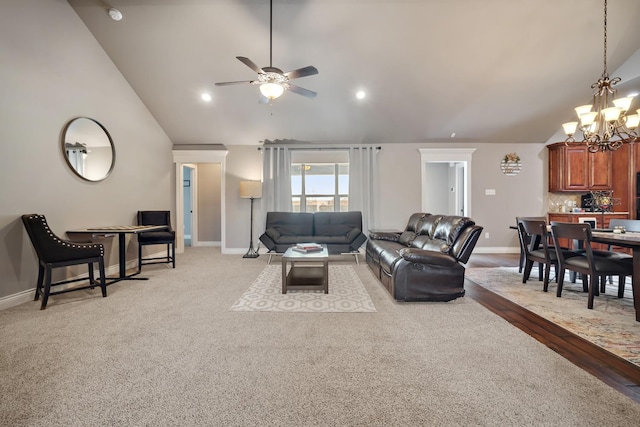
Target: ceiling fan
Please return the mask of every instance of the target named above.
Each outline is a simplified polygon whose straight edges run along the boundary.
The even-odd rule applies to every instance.
[[[261,94],[260,103],[267,103],[271,100],[280,97],[286,89],[287,90],[309,98],[315,98],[317,93],[313,91],[291,84],[290,80],[318,74],[318,70],[313,66],[308,66],[284,73],[281,69],[272,66],[272,5],[273,1],[270,0],[270,63],[269,67],[260,67],[248,58],[240,56],[235,57],[258,74],[257,80],[221,82],[215,83],[216,86],[223,86],[241,84],[246,84],[259,85]]]

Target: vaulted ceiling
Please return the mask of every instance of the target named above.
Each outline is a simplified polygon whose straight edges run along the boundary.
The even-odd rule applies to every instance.
[[[469,141],[480,142],[545,142],[560,134],[561,123],[573,119],[573,107],[590,102],[591,86],[603,72],[603,0],[273,0],[273,66],[288,71],[312,64],[320,74],[295,80],[295,84],[319,93],[314,100],[289,92],[267,105],[259,104],[259,88],[252,85],[214,86],[214,82],[255,79],[257,74],[234,57],[246,56],[262,67],[269,65],[269,0],[68,0],[76,12],[175,144],[256,144],[265,139],[289,139],[320,142],[362,142],[367,143]],[[608,0],[608,72],[622,78],[619,92],[640,91],[640,0]],[[108,7],[118,8],[125,17],[117,23],[107,15]],[[205,91],[213,97],[208,104],[199,97]],[[358,89],[368,94],[360,101],[354,96]],[[640,108],[640,98],[632,106]]]

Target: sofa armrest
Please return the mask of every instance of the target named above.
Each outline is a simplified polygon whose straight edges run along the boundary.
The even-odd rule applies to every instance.
[[[369,239],[372,240],[384,240],[397,242],[401,234],[401,233],[397,232],[377,231],[370,231],[369,234]]]
[[[276,242],[267,235],[267,233],[263,233],[259,238],[259,239],[265,246],[269,251],[271,251],[276,248]]]
[[[362,234],[361,230],[357,228],[353,228],[347,233],[346,237],[348,242],[352,242],[354,240],[360,235]]]
[[[453,264],[458,264],[455,258],[447,254],[435,251],[415,248],[401,248],[398,252],[401,257],[408,262],[421,264],[449,266]]]
[[[265,234],[272,240],[275,242],[278,242],[281,236],[281,234],[277,229],[273,228],[269,228],[265,230]]]

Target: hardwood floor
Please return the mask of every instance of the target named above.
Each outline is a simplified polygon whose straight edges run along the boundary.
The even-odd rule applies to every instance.
[[[465,281],[466,296],[475,300],[479,303],[547,346],[573,363],[640,404],[640,367],[625,360],[593,344],[516,304],[476,284],[469,280]],[[478,254],[472,256],[466,267],[481,267],[518,266],[519,254]]]

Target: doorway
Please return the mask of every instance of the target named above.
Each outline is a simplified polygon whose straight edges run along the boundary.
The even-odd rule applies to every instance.
[[[435,148],[431,149],[419,149],[421,154],[422,212],[441,212],[446,205],[448,215],[471,216],[470,192],[471,186],[471,171],[472,155],[475,149],[458,148],[456,149]],[[434,186],[434,182],[440,184]]]
[[[194,207],[197,206],[195,198],[196,194],[194,190],[196,187],[196,166],[184,164],[183,167],[183,215],[184,245],[185,247],[192,246],[192,236],[197,236],[196,221],[194,221]]]
[[[190,227],[191,234],[190,245],[195,246],[208,242],[199,242],[197,229],[198,221],[197,194],[198,182],[196,170],[198,164],[218,164],[219,182],[217,194],[220,198],[219,212],[220,236],[220,246],[225,254],[226,241],[225,188],[226,160],[227,150],[213,149],[194,150],[190,149],[180,149],[175,145],[172,153],[175,166],[175,176],[176,180],[175,193],[176,233],[176,253],[184,252],[185,244],[185,194],[191,193],[191,220]],[[191,177],[190,186],[185,188],[185,170]]]

